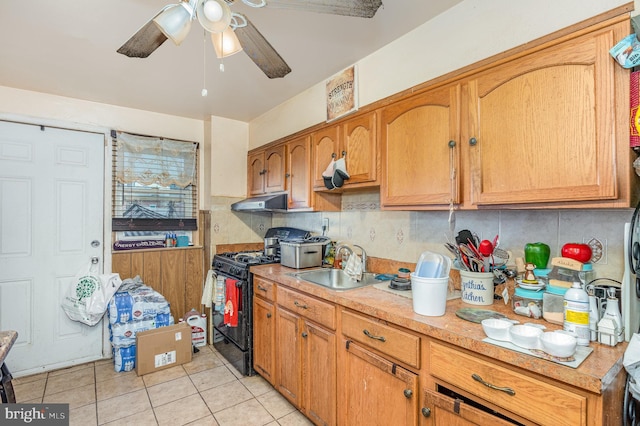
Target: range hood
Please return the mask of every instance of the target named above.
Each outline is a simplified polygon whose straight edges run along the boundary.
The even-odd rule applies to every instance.
[[[232,204],[231,206],[231,210],[236,211],[253,212],[270,211],[287,211],[288,200],[288,196],[286,192],[279,192],[256,197],[249,198]]]

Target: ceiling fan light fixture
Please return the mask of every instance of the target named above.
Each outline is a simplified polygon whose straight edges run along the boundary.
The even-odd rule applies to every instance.
[[[182,2],[166,8],[166,9],[153,19],[153,21],[166,37],[172,40],[178,46],[182,43],[188,34],[191,26],[192,15],[193,11],[189,9],[189,3]]]
[[[231,11],[229,5],[223,0],[197,0],[196,13],[198,20],[204,29],[213,33],[221,33],[227,29],[231,21]]]
[[[235,33],[231,27],[229,27],[221,33],[212,33],[211,38],[216,54],[217,58],[224,58],[230,56],[243,50],[243,49]]]

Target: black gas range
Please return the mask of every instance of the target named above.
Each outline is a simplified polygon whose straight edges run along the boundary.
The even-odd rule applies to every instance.
[[[250,266],[280,263],[279,255],[266,256],[263,251],[243,251],[241,252],[227,252],[214,255],[212,267],[217,277],[215,283],[224,289],[224,293],[221,310],[219,302],[213,310],[212,323],[214,330],[214,347],[233,365],[244,375],[249,376],[256,374],[253,368],[253,294],[252,275],[250,271]],[[270,228],[264,238],[276,237],[282,240],[294,238],[308,238],[310,232],[294,228]]]

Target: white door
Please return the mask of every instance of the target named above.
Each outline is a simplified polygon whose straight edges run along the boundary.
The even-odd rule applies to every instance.
[[[25,375],[97,359],[102,357],[103,337],[103,322],[91,327],[69,320],[59,305],[67,286],[71,285],[76,272],[96,256],[100,261],[98,270],[102,270],[103,247],[104,163],[104,135],[100,134],[0,121],[0,330],[17,330],[18,337],[6,360],[7,365],[14,375]]]

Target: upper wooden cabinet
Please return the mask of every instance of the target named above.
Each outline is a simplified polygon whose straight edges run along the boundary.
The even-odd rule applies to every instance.
[[[388,106],[382,110],[381,142],[382,170],[381,193],[381,205],[386,208],[399,208],[422,206],[448,205],[452,199],[455,203],[459,202],[458,176],[455,172],[459,163],[460,116],[459,111],[461,86],[456,83],[425,92],[413,97]]]
[[[338,124],[328,126],[313,133],[312,139],[313,173],[313,188],[319,190],[326,189],[322,174],[333,159],[338,159],[344,156],[350,178],[344,182],[343,188],[373,186],[378,185],[378,149],[377,126],[377,112],[372,112],[357,116]]]
[[[626,96],[616,97],[617,90],[628,87],[628,77],[609,55],[609,50],[619,40],[622,33],[618,25],[581,36],[507,62],[482,72],[465,82],[463,96],[465,103],[463,113],[466,123],[463,133],[469,155],[470,204],[479,205],[561,202],[588,200],[613,200],[617,198],[615,149],[618,144],[628,145],[628,135],[616,132],[616,122],[627,121],[628,102]],[[623,25],[628,33],[628,22]]]
[[[250,153],[248,154],[248,194],[251,196],[261,195],[267,193],[285,191],[285,162],[284,145],[279,145]]]
[[[311,192],[310,173],[311,157],[310,136],[304,136],[293,140],[286,143],[286,157],[287,171],[286,176],[286,189],[288,192],[288,209],[311,208]]]

